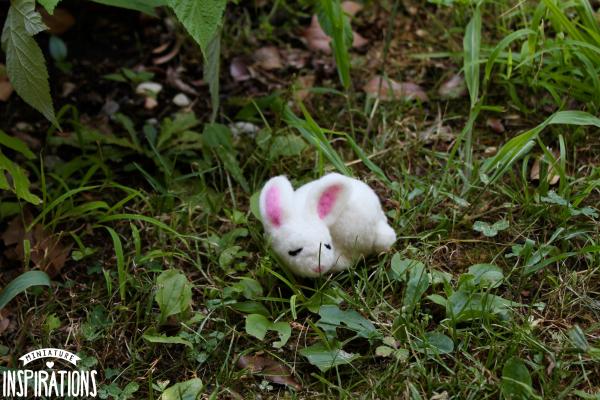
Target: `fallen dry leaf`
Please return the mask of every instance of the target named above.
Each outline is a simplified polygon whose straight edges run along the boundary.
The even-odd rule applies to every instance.
[[[182,44],[182,40],[178,39],[173,47],[171,51],[162,56],[153,59],[153,65],[159,65],[164,64],[168,62],[174,58],[179,52]],[[168,44],[164,48],[164,44],[153,50],[153,53],[157,54],[162,52],[168,48]]]
[[[490,128],[496,133],[501,133],[505,132],[505,130],[504,125],[503,125],[501,120],[497,118],[488,118],[486,121],[486,125]]]
[[[11,84],[8,80],[0,80],[0,101],[6,102],[9,98],[13,92],[13,88]]]
[[[268,46],[257,49],[254,54],[254,59],[257,66],[266,70],[274,70],[283,68],[281,57],[279,51],[276,47],[272,46]]]
[[[368,39],[364,38],[363,36],[356,32],[353,32],[353,40],[352,47],[359,49],[367,45],[368,43]]]
[[[441,85],[438,91],[438,93],[442,98],[447,99],[454,99],[462,97],[466,94],[466,85],[463,76],[460,74],[455,74],[448,80]]]
[[[44,229],[42,225],[38,224],[34,226],[33,230],[26,233],[21,216],[19,215],[14,218],[9,222],[6,230],[2,235],[2,239],[6,247],[10,246],[11,252],[4,252],[7,257],[16,259],[20,261],[24,261],[24,240],[29,240],[30,246],[30,259],[36,267],[45,272],[52,277],[56,276],[64,266],[73,244],[64,245],[61,241],[62,234],[54,234]],[[31,215],[25,212],[25,223],[29,224],[32,219]]]
[[[323,30],[316,15],[313,15],[309,26],[302,35],[309,49],[313,51],[320,51],[327,54],[331,54],[331,50],[330,43],[331,39]],[[360,48],[364,46],[368,43],[368,40],[359,34],[353,31],[353,40],[352,47],[356,48]]]
[[[341,3],[341,7],[344,12],[350,16],[354,16],[355,15],[362,10],[364,6],[362,4],[352,1],[344,1]]]
[[[424,102],[428,101],[428,97],[422,87],[414,83],[408,82],[403,82],[399,83],[391,79],[383,79],[379,76],[375,76],[364,85],[363,90],[368,96],[376,97],[383,101],[388,100],[418,100]]]
[[[250,72],[247,66],[242,57],[234,57],[231,61],[229,71],[231,76],[236,82],[245,81],[251,78]]]
[[[292,68],[300,69],[304,68],[307,64],[310,57],[310,53],[306,50],[294,48],[288,48],[279,51],[281,55],[285,66],[294,67]]]
[[[0,101],[7,101],[11,95],[13,91],[12,85],[9,81],[4,64],[0,64]]]
[[[60,35],[64,33],[70,29],[75,23],[75,19],[70,12],[63,8],[56,8],[51,16],[43,7],[39,7],[39,11],[42,16],[42,20],[45,25],[49,27],[48,32],[53,35]]]
[[[297,390],[301,390],[302,386],[298,383],[292,375],[290,370],[286,366],[279,362],[263,356],[257,355],[252,356],[242,356],[239,358],[237,363],[239,368],[248,369],[253,375],[258,375],[271,382],[279,384],[291,386]]]
[[[543,155],[536,158],[535,159],[530,172],[530,180],[535,181],[540,181],[541,165],[541,161]],[[560,181],[560,177],[554,168],[549,165],[545,163],[547,170],[547,181],[551,186],[555,185]]]
[[[301,101],[306,99],[310,94],[310,90],[314,85],[316,79],[314,75],[305,75],[297,78],[296,83],[297,81],[297,89],[298,89],[295,93],[296,98]]]
[[[189,95],[198,96],[198,92],[189,84],[183,81],[181,77],[185,70],[181,65],[176,68],[168,67],[166,75],[167,75],[167,82],[168,84]]]

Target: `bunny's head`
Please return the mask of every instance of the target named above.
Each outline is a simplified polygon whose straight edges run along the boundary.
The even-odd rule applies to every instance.
[[[315,277],[327,273],[336,263],[338,255],[333,245],[329,228],[343,209],[349,196],[350,188],[347,183],[336,175],[332,174],[326,178],[311,183],[303,188],[303,193],[295,192],[287,178],[283,176],[274,177],[265,184],[260,196],[260,210],[264,226],[271,238],[272,248],[296,275],[307,277]]]

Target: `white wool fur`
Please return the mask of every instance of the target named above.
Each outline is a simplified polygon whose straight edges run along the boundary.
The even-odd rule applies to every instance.
[[[349,267],[360,256],[388,250],[396,240],[396,235],[393,229],[389,226],[378,197],[370,187],[361,181],[335,173],[331,173],[317,180],[307,183],[294,191],[286,176],[279,176],[272,178],[265,184],[260,197],[260,210],[264,227],[271,240],[272,248],[295,274],[306,277],[315,277],[330,272],[340,271]],[[326,193],[335,193],[334,201],[320,200],[327,197]],[[327,215],[319,216],[322,209],[329,210]],[[298,252],[294,257],[288,252]]]

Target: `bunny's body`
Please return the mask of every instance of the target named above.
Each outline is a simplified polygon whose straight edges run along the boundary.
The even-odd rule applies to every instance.
[[[395,232],[388,224],[377,196],[368,185],[360,181],[336,173],[332,173],[302,186],[294,191],[289,181],[283,176],[273,178],[266,183],[260,195],[260,209],[264,226],[271,239],[273,249],[286,263],[295,274],[308,277],[315,277],[330,271],[340,271],[351,266],[354,260],[360,256],[389,249],[396,239]]]

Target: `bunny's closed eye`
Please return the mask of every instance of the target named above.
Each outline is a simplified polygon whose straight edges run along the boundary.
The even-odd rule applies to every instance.
[[[300,249],[292,250],[288,251],[288,254],[291,256],[295,256],[299,254],[303,249],[304,248],[298,248]]]

